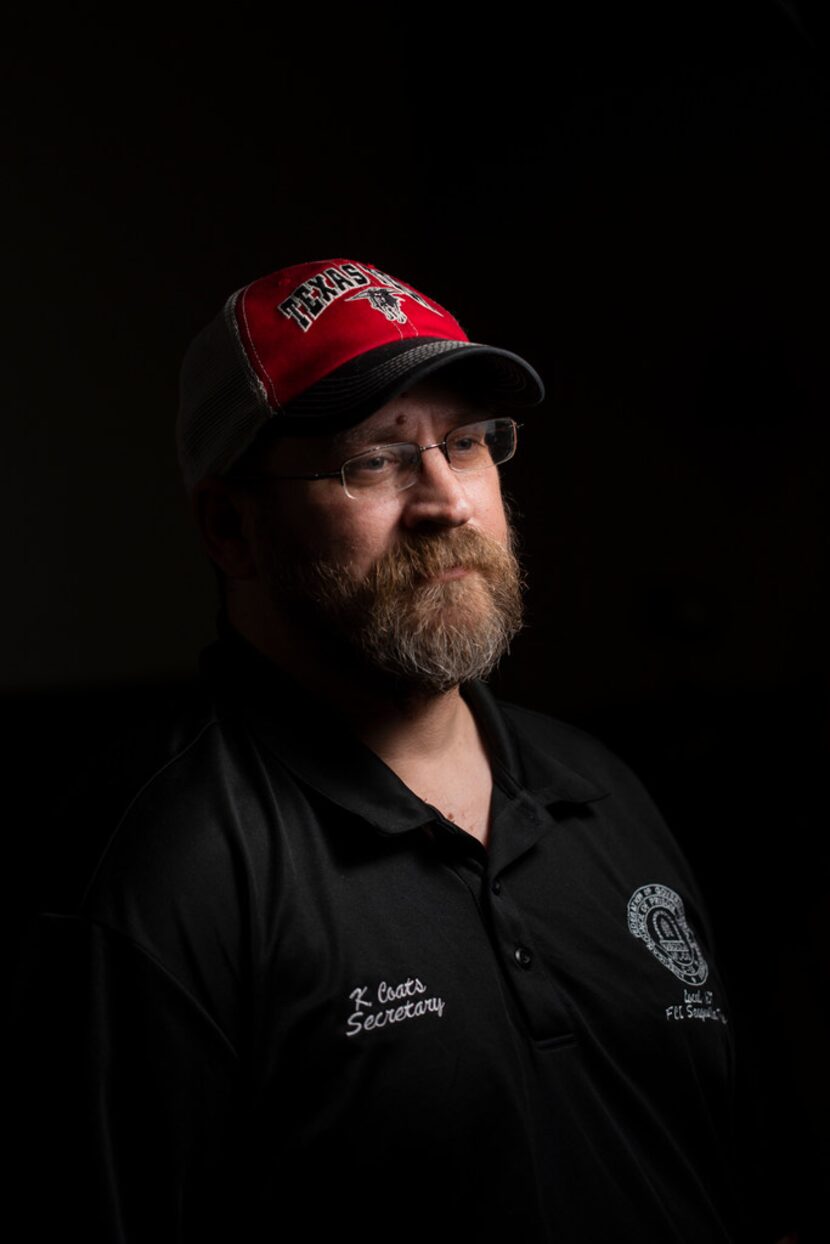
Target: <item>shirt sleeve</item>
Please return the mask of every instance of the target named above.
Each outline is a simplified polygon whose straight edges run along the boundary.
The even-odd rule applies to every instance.
[[[87,1244],[182,1244],[186,1241],[239,1238],[234,1172],[238,1160],[242,1097],[237,1052],[203,1007],[164,967],[128,938],[100,924],[77,917],[44,916],[35,925],[24,952],[15,1029],[18,1047],[12,1096],[18,1105],[21,1167],[18,1189],[28,1239],[77,1237]]]

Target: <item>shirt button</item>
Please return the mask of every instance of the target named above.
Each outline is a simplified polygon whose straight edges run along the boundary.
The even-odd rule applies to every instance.
[[[492,892],[496,895],[500,894],[502,887],[500,879],[494,879],[491,884],[491,888]]]
[[[520,945],[515,948],[514,954],[514,958],[518,965],[524,969],[528,969],[531,965],[533,956],[531,951],[527,947]]]

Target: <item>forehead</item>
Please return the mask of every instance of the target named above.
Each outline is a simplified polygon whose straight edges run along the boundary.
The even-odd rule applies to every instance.
[[[454,427],[474,419],[492,416],[496,406],[436,380],[427,380],[398,395],[360,423],[336,433],[295,436],[279,435],[265,447],[263,464],[266,468],[288,471],[313,471],[338,468],[344,460],[376,444],[409,440],[424,444],[440,440]]]
[[[346,449],[380,441],[415,439],[424,434],[423,428],[431,429],[429,434],[436,434],[440,428],[442,437],[447,429],[469,419],[479,418],[489,413],[482,402],[436,381],[427,380],[400,394],[360,423],[336,435],[333,439],[337,447]]]

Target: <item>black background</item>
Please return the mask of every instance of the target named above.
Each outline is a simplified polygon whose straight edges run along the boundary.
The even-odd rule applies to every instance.
[[[536,365],[550,388],[545,409],[526,420],[520,454],[504,475],[518,508],[531,590],[529,625],[496,683],[500,693],[583,725],[608,740],[648,781],[709,894],[734,995],[781,1171],[805,1240],[820,1238],[819,1180],[827,1173],[823,1121],[830,1109],[826,877],[827,672],[828,132],[827,29],[817,5],[759,2],[536,10],[410,10],[360,22],[284,19],[245,6],[224,17],[107,16],[81,7],[58,28],[36,13],[11,31],[6,114],[6,408],[0,476],[6,508],[0,688],[12,861],[7,906],[31,908],[59,819],[42,817],[84,756],[193,676],[196,652],[213,636],[214,589],[190,526],[172,445],[178,362],[188,341],[234,288],[283,264],[338,255],[368,260],[435,296],[458,316],[473,338],[518,350]]]

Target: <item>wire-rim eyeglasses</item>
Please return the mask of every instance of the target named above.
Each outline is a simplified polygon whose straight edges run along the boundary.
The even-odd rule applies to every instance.
[[[425,445],[414,442],[385,443],[373,446],[348,459],[335,471],[298,474],[275,474],[264,472],[247,477],[252,480],[317,480],[339,477],[347,497],[358,499],[368,493],[403,491],[413,486],[420,475],[422,454],[433,449],[440,449],[452,471],[460,474],[473,473],[500,465],[513,457],[516,451],[518,423],[510,417],[497,417],[464,424],[451,430],[442,441]]]

